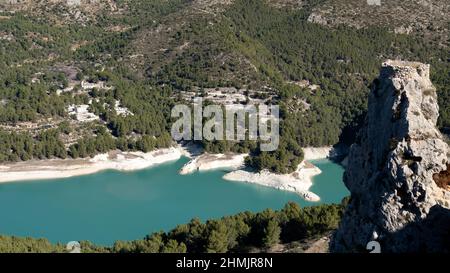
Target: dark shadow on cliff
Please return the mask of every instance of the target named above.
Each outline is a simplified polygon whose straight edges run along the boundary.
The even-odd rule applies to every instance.
[[[339,137],[339,144],[343,144],[347,146],[351,146],[356,140],[358,134],[361,129],[364,125],[367,113],[367,109],[366,108],[363,112],[353,117],[353,119],[343,128]]]
[[[413,252],[430,253],[441,252],[450,253],[450,210],[444,208],[438,205],[436,205],[431,208],[429,213],[425,219],[410,224],[401,230],[394,233],[385,239],[380,241],[382,249],[382,252]]]
[[[431,208],[427,217],[423,219],[410,224],[398,231],[382,237],[377,240],[381,246],[381,253],[450,253],[450,210],[444,208],[438,205],[436,205]],[[343,252],[370,253],[362,246],[350,246],[346,245],[347,250]],[[335,239],[336,232],[334,233],[331,242],[332,244]],[[340,244],[344,244],[341,240]]]

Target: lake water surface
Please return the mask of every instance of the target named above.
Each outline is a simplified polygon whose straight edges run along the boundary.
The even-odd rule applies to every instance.
[[[255,212],[268,208],[280,209],[289,201],[297,202],[302,206],[311,206],[319,203],[306,202],[296,194],[256,185],[222,180],[223,170],[198,173],[185,176],[178,175],[178,171],[189,159],[184,158],[178,161],[157,166],[149,169],[133,172],[107,171],[91,175],[64,179],[8,183],[0,184],[0,234],[21,236],[44,237],[53,242],[66,242],[76,240],[88,240],[98,244],[111,245],[114,241],[140,239],[150,233],[161,230],[169,230],[196,217],[203,220],[225,216],[247,210]],[[343,168],[328,160],[312,161],[324,172],[314,178],[314,186],[310,189],[321,197],[321,203],[337,203],[349,193],[342,182]]]

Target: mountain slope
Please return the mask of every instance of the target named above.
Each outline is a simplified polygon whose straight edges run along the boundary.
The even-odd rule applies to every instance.
[[[10,161],[55,156],[90,155],[109,149],[147,149],[168,144],[170,123],[170,106],[196,95],[220,92],[227,96],[247,96],[244,102],[261,100],[281,105],[283,118],[280,151],[271,153],[260,153],[252,143],[203,142],[209,152],[252,152],[255,158],[251,163],[254,167],[270,169],[277,172],[287,172],[293,169],[302,155],[300,147],[332,145],[340,141],[352,143],[366,109],[367,87],[376,75],[380,63],[387,58],[411,59],[432,64],[431,76],[438,90],[441,116],[439,123],[441,130],[450,127],[450,118],[447,50],[436,45],[434,41],[413,35],[397,34],[387,29],[375,26],[359,29],[344,25],[335,28],[309,22],[312,12],[318,12],[331,1],[264,1],[252,0],[220,1],[158,0],[122,1],[81,1],[79,5],[63,5],[63,1],[42,1],[28,1],[23,5],[4,5],[0,25],[0,98],[3,106],[0,110],[0,126],[8,132],[24,133],[23,139],[11,136],[11,142],[4,143],[2,160]],[[40,141],[48,128],[57,129],[52,135],[62,142],[44,157]],[[95,115],[96,120],[83,122],[73,119],[69,109],[69,105],[77,105]],[[10,149],[15,140],[18,147],[23,147],[23,142],[34,142],[38,151]],[[133,115],[118,115],[114,108],[117,102],[119,107],[128,109]],[[85,152],[83,138],[89,139],[89,153]],[[90,85],[103,87],[94,91],[83,88]],[[157,145],[151,140],[154,136],[158,141]],[[59,129],[68,126],[72,131]],[[407,10],[405,17],[413,11]]]
[[[449,24],[450,4],[444,0],[409,0],[403,1],[383,0],[379,1],[381,5],[369,4],[370,1],[352,0],[336,0],[334,1],[327,1],[315,7],[308,20],[317,23],[328,26],[335,27],[339,25],[345,25],[360,28],[375,26],[380,26],[385,27],[397,33],[403,33],[417,35],[421,37],[435,41],[442,46],[444,45],[449,46]]]

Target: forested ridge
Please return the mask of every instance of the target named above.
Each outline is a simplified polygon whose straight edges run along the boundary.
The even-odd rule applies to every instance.
[[[439,128],[444,132],[450,133],[450,71],[448,47],[426,36],[397,34],[386,26],[378,25],[358,29],[344,24],[330,27],[308,21],[313,10],[329,0],[303,0],[300,8],[273,5],[273,1],[255,0],[237,0],[221,7],[199,6],[202,1],[182,0],[116,0],[117,11],[99,10],[73,18],[77,11],[60,5],[50,5],[44,9],[9,11],[0,11],[0,163],[53,158],[84,158],[116,149],[124,151],[147,151],[172,145],[170,110],[176,103],[189,103],[182,95],[189,91],[203,97],[206,89],[230,87],[246,94],[247,99],[253,96],[281,106],[281,139],[279,148],[272,152],[260,152],[258,143],[247,141],[238,143],[226,141],[200,142],[208,153],[240,152],[250,154],[245,163],[258,170],[265,169],[279,173],[292,172],[303,159],[302,147],[332,145],[341,142],[351,144],[365,116],[368,92],[382,62],[389,58],[431,63],[431,79],[437,89],[440,109]],[[140,240],[119,241],[109,248],[82,241],[82,251],[87,252],[153,253],[162,252],[235,252],[268,251],[276,244],[289,244],[328,233],[337,227],[345,205],[324,205],[306,208],[290,203],[279,211],[268,210],[258,213],[246,212],[205,222],[195,219],[170,231],[153,233]],[[48,240],[0,236],[0,252],[66,252],[64,243],[52,244]],[[68,108],[85,104],[96,119],[84,121]]]
[[[301,240],[317,238],[332,231],[337,228],[347,200],[344,200],[342,205],[324,205],[301,208],[295,203],[287,203],[283,209],[276,211],[268,209],[258,213],[244,212],[234,215],[203,222],[196,218],[185,224],[179,225],[170,231],[166,232],[158,232],[147,235],[144,239],[131,241],[116,241],[113,246],[108,247],[96,245],[88,241],[80,241],[82,253],[199,253],[212,253],[270,251],[271,247],[280,244],[292,244],[293,251],[302,247]],[[16,252],[34,252],[42,253],[57,252],[67,252],[64,242],[53,244],[45,239],[40,239],[0,236],[0,253]]]
[[[305,1],[301,8],[275,7],[264,0],[238,0],[218,11],[199,12],[192,1],[116,1],[118,6],[127,12],[119,13],[98,12],[94,20],[85,25],[66,22],[56,24],[45,16],[30,15],[25,12],[6,13],[0,23],[0,126],[0,158],[2,162],[45,158],[86,157],[113,149],[146,151],[171,145],[169,132],[171,123],[170,108],[180,101],[180,93],[191,90],[201,95],[203,88],[234,87],[239,90],[255,91],[256,95],[281,106],[281,139],[279,149],[273,152],[260,152],[258,144],[248,141],[237,143],[222,141],[201,143],[208,152],[251,152],[247,163],[254,168],[286,173],[294,170],[303,157],[302,147],[332,145],[340,142],[351,143],[365,114],[368,90],[382,62],[389,57],[431,63],[432,80],[438,89],[441,116],[438,125],[444,130],[450,127],[448,48],[437,45],[434,41],[412,35],[398,34],[379,26],[359,29],[343,26],[331,28],[308,22],[312,9],[325,1]],[[89,111],[98,116],[98,120],[87,123],[76,122],[68,113],[67,106],[89,104]],[[82,90],[82,81],[94,84],[101,82],[113,88]],[[121,116],[113,109],[117,101],[135,115]],[[38,129],[23,129],[29,122]],[[59,92],[66,87],[73,88],[71,92]],[[75,77],[66,70],[74,70]]]
[[[276,151],[268,153],[259,151],[258,146],[245,141],[236,145],[223,142],[204,142],[205,149],[211,152],[244,151],[253,153],[247,163],[257,169],[267,168],[275,172],[289,172],[294,170],[302,158],[301,147],[333,145],[339,142],[351,144],[365,115],[368,93],[372,80],[376,77],[382,62],[388,58],[421,61],[432,65],[432,79],[438,89],[441,111],[440,125],[442,129],[449,126],[448,113],[449,107],[445,99],[448,95],[449,64],[446,60],[447,52],[444,48],[439,48],[431,41],[402,34],[395,34],[387,29],[380,27],[357,29],[343,26],[331,29],[307,21],[311,9],[322,1],[308,1],[308,5],[299,10],[277,9],[262,1],[250,0],[248,1],[236,1],[225,11],[222,19],[213,26],[204,27],[207,21],[192,22],[178,38],[183,41],[193,37],[200,40],[185,51],[173,62],[167,65],[159,74],[159,81],[180,90],[189,90],[196,86],[208,87],[221,86],[232,86],[238,88],[256,89],[268,86],[278,94],[272,101],[282,106],[281,139],[280,148]],[[238,75],[227,82],[215,75],[232,70]],[[214,62],[217,52],[223,52],[233,57],[220,63]],[[318,87],[314,90],[294,83],[304,80]],[[251,61],[254,71],[248,69],[242,59]]]

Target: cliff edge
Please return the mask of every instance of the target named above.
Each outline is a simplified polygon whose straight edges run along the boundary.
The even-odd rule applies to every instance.
[[[450,248],[450,174],[449,148],[436,127],[439,112],[436,91],[429,78],[430,66],[422,63],[388,60],[383,64],[379,77],[374,81],[369,98],[368,112],[364,126],[350,150],[348,165],[343,180],[352,194],[345,214],[330,246],[332,252],[367,252],[366,247],[369,241],[375,241],[380,244],[381,252],[448,252]]]

